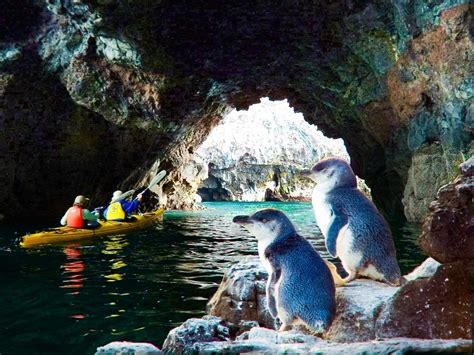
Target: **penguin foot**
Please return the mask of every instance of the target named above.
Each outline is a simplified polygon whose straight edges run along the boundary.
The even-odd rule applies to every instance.
[[[337,272],[337,269],[335,265],[329,261],[328,260],[324,260],[329,269],[331,273],[336,287],[344,286],[347,282],[343,279],[340,276]]]
[[[350,282],[356,278],[357,273],[354,271],[351,270],[350,269],[349,274],[346,278],[342,279],[345,284]]]

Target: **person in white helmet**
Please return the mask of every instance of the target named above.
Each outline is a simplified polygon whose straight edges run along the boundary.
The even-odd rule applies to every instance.
[[[128,202],[123,199],[120,199],[121,195],[123,195],[122,191],[118,190],[113,193],[111,201],[109,205],[105,210],[103,214],[105,219],[107,220],[122,221],[126,220],[127,216],[137,210],[140,203],[142,199],[142,194],[138,194],[136,198]]]

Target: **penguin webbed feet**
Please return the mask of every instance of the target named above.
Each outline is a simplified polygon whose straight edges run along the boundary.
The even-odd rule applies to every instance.
[[[334,281],[334,283],[336,287],[344,286],[348,281],[346,281],[338,274],[336,266],[331,262],[327,260],[324,259],[324,261],[328,267],[330,271]]]

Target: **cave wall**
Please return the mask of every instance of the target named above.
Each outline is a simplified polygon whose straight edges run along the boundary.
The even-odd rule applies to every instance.
[[[191,187],[183,177],[184,168],[196,148],[230,107],[246,108],[264,96],[274,99],[288,99],[293,107],[328,135],[344,138],[356,173],[366,180],[372,190],[374,201],[388,213],[401,213],[404,208],[409,219],[421,219],[427,201],[437,188],[427,174],[418,174],[421,155],[433,154],[433,170],[448,178],[461,158],[469,153],[474,123],[472,97],[472,6],[466,1],[440,0],[399,2],[395,1],[260,1],[248,4],[237,1],[208,1],[204,2],[133,0],[127,2],[110,0],[20,0],[10,4],[11,10],[0,14],[0,60],[0,136],[0,159],[6,163],[1,175],[0,213],[20,215],[37,211],[46,214],[56,213],[78,192],[90,194],[97,202],[104,201],[117,186],[127,188],[144,182],[158,168],[157,159],[170,173],[159,192],[167,206],[189,207],[187,192]]]

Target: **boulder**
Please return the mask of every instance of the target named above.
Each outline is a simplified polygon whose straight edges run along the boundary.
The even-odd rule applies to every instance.
[[[160,349],[153,345],[149,343],[138,343],[123,341],[116,341],[100,347],[96,351],[95,355],[132,355],[136,354],[147,355],[158,355],[163,353]]]
[[[232,325],[226,323],[221,318],[210,316],[205,316],[202,318],[193,318],[189,319],[180,326],[171,330],[167,336],[163,345],[163,351],[167,353],[180,354],[196,351],[195,344],[202,342],[206,343],[210,343],[218,341],[225,341],[230,340]]]
[[[431,212],[423,224],[423,231],[419,239],[420,245],[425,252],[439,262],[446,263],[462,260],[470,260],[474,259],[474,216],[472,212],[472,202],[474,195],[474,157],[472,157],[461,166],[461,170],[462,174],[452,182],[442,187],[438,192],[436,201],[432,202],[429,208]]]
[[[218,289],[207,305],[207,312],[211,315],[220,317],[225,320],[238,325],[241,320],[254,321],[258,321],[260,325],[271,328],[275,328],[275,321],[269,312],[266,304],[265,287],[268,276],[267,272],[261,264],[258,257],[250,257],[230,267],[225,274],[223,279]]]
[[[398,288],[394,287],[378,282],[366,279],[358,279],[344,286],[336,289],[336,303],[337,315],[330,329],[326,336],[329,339],[341,342],[347,342],[366,341],[375,339],[375,322],[380,312],[387,302],[387,300],[397,292]]]
[[[469,277],[474,274],[474,262],[458,262],[439,266],[434,275],[428,278],[418,278],[408,282],[387,302],[375,324],[377,338],[407,337],[431,339],[449,339],[462,338],[467,339],[471,338],[472,324],[471,299]]]

